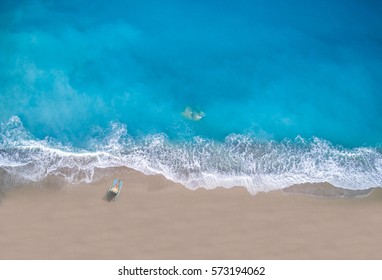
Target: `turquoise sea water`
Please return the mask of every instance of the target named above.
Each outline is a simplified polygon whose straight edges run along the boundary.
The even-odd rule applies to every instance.
[[[169,1],[39,1],[0,1],[0,169],[28,180],[40,181],[50,174],[62,175],[70,182],[92,181],[95,168],[126,166],[150,174],[161,174],[190,188],[244,185],[252,192],[283,188],[296,183],[327,181],[339,187],[354,189],[382,186],[382,5],[377,1],[294,1],[201,1],[197,0]]]

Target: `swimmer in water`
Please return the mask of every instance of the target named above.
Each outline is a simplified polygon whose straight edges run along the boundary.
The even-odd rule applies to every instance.
[[[194,112],[190,107],[186,107],[184,111],[183,110],[182,115],[186,118],[190,120],[197,121],[201,120],[205,115],[205,113],[201,111],[199,112]]]

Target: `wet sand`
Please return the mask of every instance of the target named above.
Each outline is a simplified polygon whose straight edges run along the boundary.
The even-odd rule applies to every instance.
[[[5,197],[0,203],[0,259],[382,259],[382,189],[375,189],[369,196],[360,198],[326,198],[284,193],[280,191],[251,195],[243,188],[204,190],[191,191],[160,176],[148,176],[126,169],[107,175],[98,182],[61,188],[55,185],[55,179],[49,179],[48,186],[19,188],[5,193]],[[115,176],[125,181],[119,200],[109,203],[101,199]],[[322,185],[323,189],[331,187]]]

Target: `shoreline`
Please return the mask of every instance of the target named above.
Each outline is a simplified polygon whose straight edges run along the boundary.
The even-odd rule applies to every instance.
[[[251,195],[243,186],[229,189],[217,188],[212,190],[200,189],[192,191],[179,184],[169,181],[160,175],[146,175],[129,169],[120,169],[114,172],[105,173],[105,177],[94,183],[59,188],[51,177],[42,188],[20,188],[6,192],[6,196],[0,203],[0,259],[382,259],[382,253],[379,249],[382,245],[380,218],[382,214],[382,189],[374,189],[365,197],[326,198],[275,191]],[[124,180],[124,186],[118,200],[108,203],[101,199],[115,176]],[[321,189],[330,190],[330,186],[320,184]]]

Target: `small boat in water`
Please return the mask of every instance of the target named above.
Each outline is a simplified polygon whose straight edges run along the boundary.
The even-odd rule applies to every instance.
[[[122,188],[123,183],[122,181],[118,179],[114,179],[113,183],[107,191],[104,197],[104,200],[109,201],[107,202],[115,201],[120,193]]]

